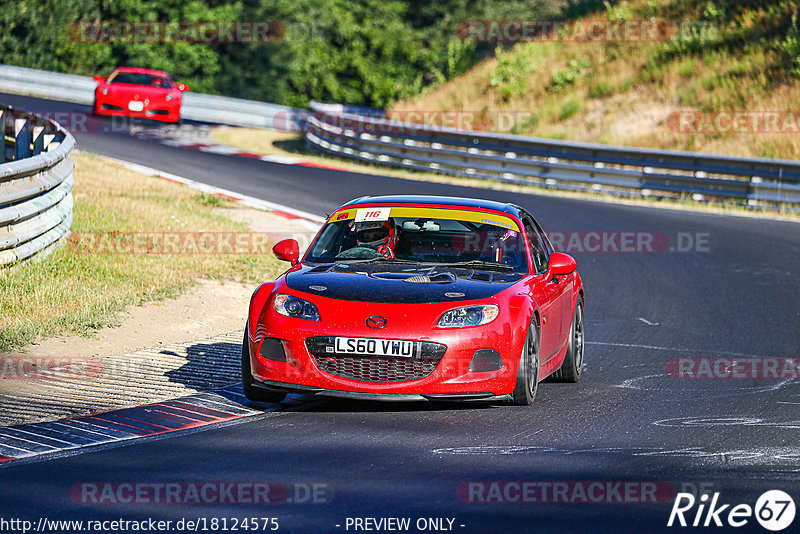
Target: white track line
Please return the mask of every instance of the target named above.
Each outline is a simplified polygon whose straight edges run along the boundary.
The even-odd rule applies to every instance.
[[[708,350],[668,347],[637,344],[588,341],[584,344],[591,345],[606,346],[628,348],[639,348],[653,350],[657,350],[679,352],[689,352],[699,354],[723,355],[750,358],[763,358],[767,356],[762,355],[748,354],[728,351]]]

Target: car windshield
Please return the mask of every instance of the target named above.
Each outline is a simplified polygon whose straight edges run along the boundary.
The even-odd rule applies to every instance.
[[[304,261],[317,263],[336,262],[392,262],[405,263],[414,262],[470,268],[511,270],[528,273],[528,264],[523,235],[514,219],[498,214],[465,210],[395,207],[342,210],[334,214],[313,243]]]
[[[164,77],[150,74],[129,72],[115,72],[108,79],[108,83],[113,84],[124,84],[141,85],[153,87],[167,88],[171,88],[172,86],[169,80]]]

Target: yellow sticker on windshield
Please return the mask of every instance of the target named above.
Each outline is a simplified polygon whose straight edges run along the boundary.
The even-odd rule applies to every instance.
[[[459,209],[428,208],[398,206],[394,207],[379,207],[361,208],[357,210],[348,209],[334,213],[327,222],[334,222],[356,218],[356,223],[360,220],[386,220],[390,217],[407,218],[422,218],[466,221],[481,224],[488,224],[516,231],[520,231],[518,224],[512,218],[494,213]],[[364,217],[368,213],[373,217]]]

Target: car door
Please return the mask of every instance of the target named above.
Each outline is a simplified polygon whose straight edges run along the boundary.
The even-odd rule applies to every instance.
[[[559,348],[558,341],[560,334],[558,300],[560,287],[556,284],[549,283],[544,277],[547,267],[547,259],[549,255],[549,251],[537,230],[531,217],[523,217],[523,225],[530,248],[533,271],[539,276],[534,276],[531,281],[532,285],[531,291],[539,306],[540,316],[540,358],[543,363],[554,357]]]
[[[558,277],[552,277],[544,282],[548,291],[552,296],[554,300],[553,306],[551,312],[553,318],[557,324],[555,336],[556,352],[562,348],[567,342],[571,328],[573,315],[572,301],[572,297],[574,290],[574,275],[571,274]],[[533,224],[535,230],[539,241],[547,251],[547,258],[553,250],[552,246],[540,226],[534,219]]]

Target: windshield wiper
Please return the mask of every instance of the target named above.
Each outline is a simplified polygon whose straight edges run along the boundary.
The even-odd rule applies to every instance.
[[[479,260],[471,260],[469,261],[437,264],[437,266],[446,267],[456,267],[475,268],[496,269],[500,270],[513,271],[514,267],[510,265],[494,262]]]
[[[421,262],[414,260],[403,259],[397,258],[387,258],[382,256],[369,259],[361,260],[353,260],[349,261],[346,259],[335,260],[340,263],[359,264],[364,264],[384,262],[390,263],[413,264],[418,264]]]

